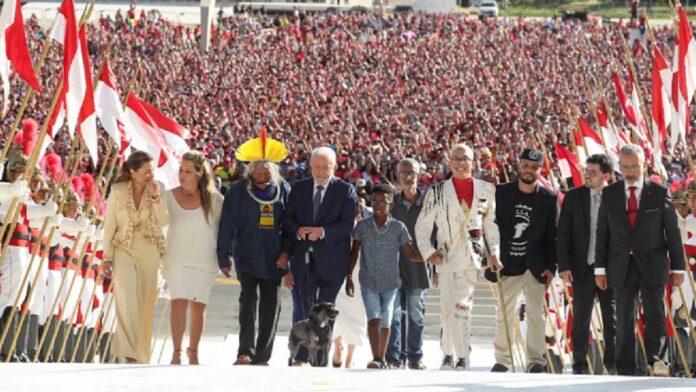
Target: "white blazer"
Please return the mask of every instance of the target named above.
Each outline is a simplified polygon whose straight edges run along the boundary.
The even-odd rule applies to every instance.
[[[442,265],[437,267],[438,272],[453,272],[468,269],[481,269],[481,258],[474,251],[469,231],[474,230],[483,230],[489,254],[499,258],[500,239],[497,225],[495,221],[495,185],[481,180],[474,179],[474,196],[468,217],[463,212],[456,193],[452,179],[450,179],[436,184],[428,190],[415,227],[416,241],[423,258],[427,260],[431,255],[439,249],[445,254],[445,261]],[[432,230],[437,226],[437,250],[431,243]]]

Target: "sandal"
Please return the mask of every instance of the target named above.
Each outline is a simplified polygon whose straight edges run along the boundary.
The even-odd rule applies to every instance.
[[[172,354],[172,358],[170,362],[171,365],[180,365],[181,363],[181,354],[182,350],[180,349],[176,350],[174,350]]]
[[[332,359],[332,364],[334,368],[340,368],[342,365],[342,348],[343,350],[342,344],[335,347],[337,347],[337,348],[334,353],[334,355]],[[336,357],[338,357],[338,361],[336,361]]]
[[[189,348],[187,348],[187,354],[189,361],[189,365],[199,365],[198,354],[198,349],[193,349]]]

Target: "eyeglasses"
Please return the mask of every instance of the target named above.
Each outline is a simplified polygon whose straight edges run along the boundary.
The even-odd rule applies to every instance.
[[[456,163],[468,162],[472,160],[468,157],[466,156],[464,157],[453,157],[451,158],[451,162]]]
[[[375,201],[371,204],[373,204],[373,207],[377,207],[382,208],[387,206],[391,203],[385,200],[380,200],[382,201]]]
[[[584,171],[585,174],[592,177],[597,176],[600,172],[596,170],[585,168]]]
[[[404,172],[406,171],[398,173],[402,177],[410,178],[415,177],[416,177],[418,173],[412,171],[408,172]]]

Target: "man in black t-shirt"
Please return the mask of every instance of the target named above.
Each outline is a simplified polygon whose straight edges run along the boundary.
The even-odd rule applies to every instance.
[[[506,372],[511,364],[510,352],[506,337],[504,318],[502,312],[506,312],[508,327],[511,331],[515,313],[516,299],[522,291],[525,296],[526,312],[528,324],[526,342],[529,360],[526,371],[532,373],[544,372],[546,368],[545,354],[544,323],[544,310],[545,292],[556,271],[556,250],[555,243],[558,211],[557,194],[540,185],[538,179],[543,162],[543,156],[539,151],[532,149],[525,149],[520,158],[518,181],[500,185],[496,190],[496,220],[500,233],[500,261],[491,260],[492,273],[487,271],[487,277],[494,276],[496,268],[500,271],[502,288],[506,302],[505,310],[498,308],[496,331],[494,343],[496,362],[492,372]]]
[[[524,274],[527,268],[525,264],[525,260],[527,245],[527,233],[531,219],[532,211],[535,197],[535,193],[524,193],[518,189],[517,194],[516,201],[514,205],[514,224],[513,226],[514,232],[510,243],[509,262],[506,275],[510,275],[514,276]]]

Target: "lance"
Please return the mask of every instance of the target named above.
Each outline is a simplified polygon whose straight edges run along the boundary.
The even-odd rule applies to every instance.
[[[667,314],[670,325],[675,332],[674,336],[680,358],[684,367],[685,373],[686,371],[687,378],[693,378],[689,368],[689,364],[686,358],[685,351],[678,333],[676,333],[677,330],[672,316],[671,307],[668,303],[666,293],[663,297],[663,301],[666,308],[668,309]]]

